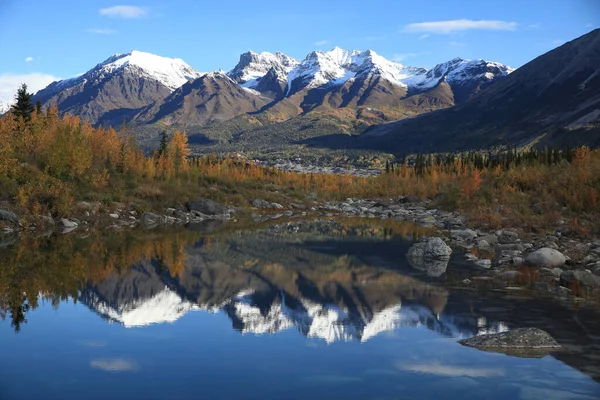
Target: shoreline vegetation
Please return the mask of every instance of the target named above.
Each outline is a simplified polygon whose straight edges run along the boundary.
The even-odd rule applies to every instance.
[[[26,104],[20,109],[18,105],[0,118],[0,208],[14,212],[28,225],[37,226],[50,218],[54,220],[77,215],[79,202],[96,202],[109,214],[115,203],[140,213],[174,207],[199,198],[208,198],[225,205],[249,210],[252,199],[258,198],[287,205],[291,203],[312,204],[349,198],[394,199],[400,196],[431,201],[428,206],[461,213],[472,227],[489,230],[515,227],[525,233],[555,233],[558,227],[564,232],[584,237],[600,235],[600,151],[582,147],[574,149],[516,149],[502,153],[476,152],[459,155],[417,155],[387,166],[379,176],[362,177],[345,174],[305,174],[256,165],[242,158],[208,156],[192,157],[185,132],[176,131],[169,138],[163,133],[159,149],[149,155],[145,155],[125,126],[118,132],[112,128],[96,128],[74,116],[59,117],[56,107],[46,110]],[[11,222],[4,219],[0,228],[10,228]],[[18,93],[27,95],[25,86]]]

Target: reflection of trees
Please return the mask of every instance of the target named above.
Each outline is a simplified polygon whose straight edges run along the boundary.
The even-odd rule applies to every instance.
[[[133,265],[144,259],[159,259],[162,271],[174,277],[182,274],[185,260],[185,246],[193,243],[201,236],[200,232],[179,230],[170,232],[154,231],[114,232],[109,235],[99,235],[79,236],[74,234],[44,237],[25,237],[14,245],[4,248],[0,252],[0,315],[2,319],[10,318],[12,325],[18,333],[22,324],[26,322],[26,312],[38,307],[39,295],[51,301],[54,308],[61,302],[70,298],[76,299],[80,288],[87,282],[92,284],[100,282],[112,274],[126,271]]]

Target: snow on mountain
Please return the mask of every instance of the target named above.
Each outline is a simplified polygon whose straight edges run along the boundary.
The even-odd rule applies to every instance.
[[[288,74],[288,94],[306,88],[308,89],[326,85],[340,85],[351,79],[376,74],[393,83],[403,86],[418,84],[424,80],[427,70],[422,68],[407,67],[388,60],[371,50],[362,51],[356,50],[346,50],[336,47],[328,52],[315,51],[311,53],[295,68]]]
[[[280,52],[274,53],[265,52],[257,53],[250,51],[240,55],[240,61],[227,75],[246,88],[253,88],[257,86],[258,80],[269,72],[272,68],[280,79],[285,80],[289,72],[300,63],[299,61]]]
[[[85,73],[79,76],[54,82],[41,91],[44,97],[49,97],[56,93],[68,90],[78,85],[101,82],[107,78],[122,71],[130,73],[135,76],[152,79],[159,82],[172,92],[188,81],[201,77],[205,73],[198,72],[182,60],[178,58],[169,58],[139,51],[133,51],[123,54],[115,54]]]
[[[272,334],[295,327],[300,332],[307,337],[321,339],[327,342],[358,340],[364,342],[382,333],[406,326],[415,327],[424,326],[445,336],[456,338],[462,338],[489,333],[503,332],[509,329],[503,322],[488,323],[485,318],[469,319],[436,315],[425,306],[417,304],[399,304],[390,306],[370,316],[363,316],[332,304],[319,304],[302,298],[300,307],[291,308],[286,305],[285,296],[272,303],[267,312],[261,312],[260,308],[252,303],[251,294],[246,296],[240,295],[224,307],[225,312],[240,322],[242,333],[265,334]]]
[[[491,81],[499,77],[503,77],[514,71],[514,68],[495,62],[491,62],[480,59],[474,60],[456,58],[447,62],[439,64],[427,72],[423,80],[415,85],[418,88],[423,89],[430,88],[434,86],[444,79],[450,84],[468,81],[475,81],[479,80],[486,81]]]
[[[94,68],[101,73],[111,74],[122,69],[129,69],[140,73],[140,75],[155,79],[173,91],[188,81],[201,77],[203,74],[196,71],[190,66],[182,60],[178,58],[167,58],[148,53],[137,51],[132,51],[125,54],[116,54]]]
[[[196,305],[183,299],[176,293],[165,286],[165,289],[150,298],[124,304],[114,305],[103,301],[93,293],[89,293],[90,298],[86,298],[86,304],[90,305],[96,312],[112,321],[118,322],[128,328],[145,326],[160,323],[170,323],[174,322],[190,311],[201,309]]]

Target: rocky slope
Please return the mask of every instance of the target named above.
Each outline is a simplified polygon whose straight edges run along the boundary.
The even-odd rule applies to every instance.
[[[32,101],[41,101],[45,107],[56,106],[61,114],[68,113],[77,115],[95,125],[110,125],[117,126],[125,119],[129,119],[141,108],[162,100],[189,80],[198,78],[203,75],[196,71],[182,60],[162,57],[138,51],[133,51],[129,53],[114,55],[79,77],[54,82],[44,89],[36,93]]]
[[[450,151],[480,149],[492,146],[516,146],[530,144],[545,145],[600,145],[600,75],[597,66],[600,62],[600,30],[598,29],[565,44],[531,61],[494,85],[476,94],[465,102],[449,109],[397,122],[380,125],[366,132],[356,145],[361,148],[384,149],[398,153],[408,153],[418,151]]]
[[[136,51],[111,57],[79,77],[53,83],[33,96],[35,101],[39,100],[46,106],[57,106],[60,112],[78,115],[96,125],[117,126],[126,120],[138,132],[147,132],[155,141],[156,133],[166,126],[184,127],[190,135],[203,135],[202,127],[210,125],[212,132],[218,132],[210,138],[220,143],[244,136],[243,140],[229,144],[234,147],[253,148],[255,135],[245,135],[240,123],[228,124],[235,117],[246,117],[250,128],[262,128],[261,136],[273,137],[287,145],[292,144],[287,137],[278,138],[278,124],[308,114],[310,119],[316,121],[333,116],[348,122],[334,124],[346,133],[359,133],[372,124],[403,118],[449,106],[467,99],[480,90],[508,75],[513,69],[500,64],[479,60],[472,61],[457,59],[436,66],[431,70],[406,66],[388,60],[373,51],[344,50],[337,47],[328,52],[313,51],[300,61],[280,53],[244,53],[235,67],[227,73],[215,72],[205,76],[178,59],[170,59]],[[317,128],[309,136],[303,135],[300,139],[333,132],[328,128]]]

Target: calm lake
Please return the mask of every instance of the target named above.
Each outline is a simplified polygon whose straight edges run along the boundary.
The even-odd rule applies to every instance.
[[[13,240],[5,237],[0,244],[0,399],[471,399],[600,399],[600,310],[597,305],[561,300],[532,289],[532,282],[498,282],[488,279],[489,272],[466,262],[456,253],[448,264],[429,269],[409,264],[405,255],[412,242],[427,231],[411,225],[355,220],[271,223],[253,228],[195,226],[188,230],[140,230],[99,235],[76,231],[63,235]],[[537,327],[548,331],[564,348],[558,352],[535,359],[466,348],[457,343],[458,339],[519,327]]]

